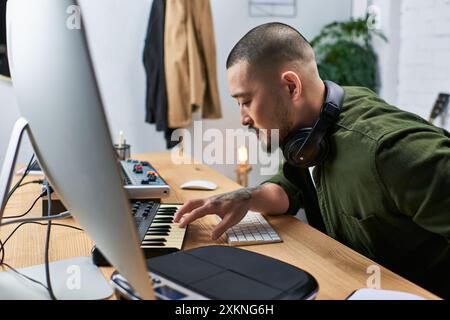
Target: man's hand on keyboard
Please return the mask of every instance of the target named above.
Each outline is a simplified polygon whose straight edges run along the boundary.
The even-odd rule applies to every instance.
[[[252,193],[260,188],[260,186],[253,188],[245,188],[232,192],[214,196],[209,198],[203,199],[190,200],[181,207],[175,216],[174,221],[176,222],[180,222],[180,227],[184,227],[190,223],[200,218],[210,214],[215,214],[222,218],[221,222],[215,227],[212,233],[212,239],[216,240],[227,230],[241,221],[250,209],[252,204]]]

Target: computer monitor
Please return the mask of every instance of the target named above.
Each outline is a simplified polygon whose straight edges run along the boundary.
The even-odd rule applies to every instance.
[[[85,30],[86,26],[81,23],[80,28],[72,28],[70,19],[79,18],[71,16],[78,3],[74,0],[9,0],[7,16],[8,40],[8,49],[13,83],[21,116],[28,121],[31,141],[40,163],[52,186],[59,195],[67,208],[91,237],[109,261],[130,283],[143,299],[154,297],[143,254],[139,246],[136,227],[132,218],[128,200],[123,188],[117,158],[115,154],[101,98],[88,48]]]

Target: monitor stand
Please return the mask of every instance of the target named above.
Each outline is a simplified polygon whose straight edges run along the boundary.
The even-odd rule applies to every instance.
[[[27,131],[30,137],[32,136],[29,130],[29,125],[27,120],[23,118],[19,118],[14,125],[10,140],[4,160],[1,173],[0,174],[0,222],[3,215],[4,210],[6,206],[7,196],[9,192],[14,170],[23,135]]]
[[[50,263],[50,272],[53,291],[57,299],[68,300],[72,299],[87,300],[95,300],[106,299],[112,295],[112,290],[102,273],[93,263],[91,257],[79,257]],[[0,223],[6,206],[7,198],[10,188],[18,153],[24,132],[27,132],[33,145],[33,141],[28,122],[23,118],[19,118],[14,126],[0,175]],[[14,300],[19,299],[38,299],[45,300],[50,298],[47,290],[38,284],[34,283],[11,270],[6,271],[6,267],[2,268],[7,272],[0,272],[0,299]],[[18,271],[46,285],[45,270],[45,265],[38,265],[22,269],[18,269]]]

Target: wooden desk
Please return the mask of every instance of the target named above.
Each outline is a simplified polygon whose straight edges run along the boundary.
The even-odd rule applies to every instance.
[[[368,267],[377,264],[293,217],[287,216],[268,217],[268,220],[278,232],[285,242],[275,244],[248,246],[242,248],[273,257],[308,271],[317,279],[320,287],[317,299],[344,299],[357,289],[367,287],[367,281],[371,274],[367,274]],[[171,196],[163,202],[182,203],[189,199],[200,198],[241,188],[236,183],[204,165],[180,165],[174,166],[171,162],[169,153],[139,155],[134,158],[150,161],[157,169],[172,188]],[[5,262],[17,268],[44,263],[45,226],[26,225],[6,244]],[[52,239],[50,247],[50,259],[54,261],[79,256],[89,256],[93,244],[90,238],[83,232],[55,226],[52,230]],[[214,243],[210,238],[210,233],[216,223],[215,217],[204,217],[189,226],[184,249],[217,244],[226,244],[223,238]],[[406,291],[432,299],[439,298],[381,266],[381,289]],[[8,203],[5,215],[14,215],[25,212],[40,192],[40,186],[30,185],[19,189]],[[182,183],[194,179],[208,179],[220,186],[216,191],[186,191],[178,188]],[[5,226],[0,231],[2,239],[12,230],[13,226]],[[39,202],[30,215],[41,216],[41,203]],[[102,272],[109,278],[114,269],[102,267]],[[77,225],[72,218],[60,223]],[[27,181],[36,179],[30,176]]]

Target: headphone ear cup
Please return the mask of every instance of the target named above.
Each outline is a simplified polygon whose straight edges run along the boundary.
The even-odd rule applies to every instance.
[[[309,163],[304,163],[299,159],[303,156],[300,152],[302,149],[302,147],[311,133],[312,128],[306,128],[298,130],[294,135],[289,137],[284,145],[283,150],[283,154],[287,162],[294,166],[299,167],[312,167],[317,165],[323,162],[326,158],[329,152],[329,147],[328,138],[326,137],[321,141],[318,147],[314,150],[315,152],[312,158],[314,160]],[[302,151],[307,152],[307,149]]]
[[[295,134],[291,135],[284,144],[283,150],[283,154],[287,162],[295,166],[300,166],[299,158],[300,158],[299,152],[312,131],[312,128],[304,128],[295,132]]]
[[[315,166],[323,162],[324,162],[328,155],[329,151],[329,145],[328,138],[326,137],[320,142],[319,147],[317,150],[317,154],[314,159],[309,165],[311,167]]]

